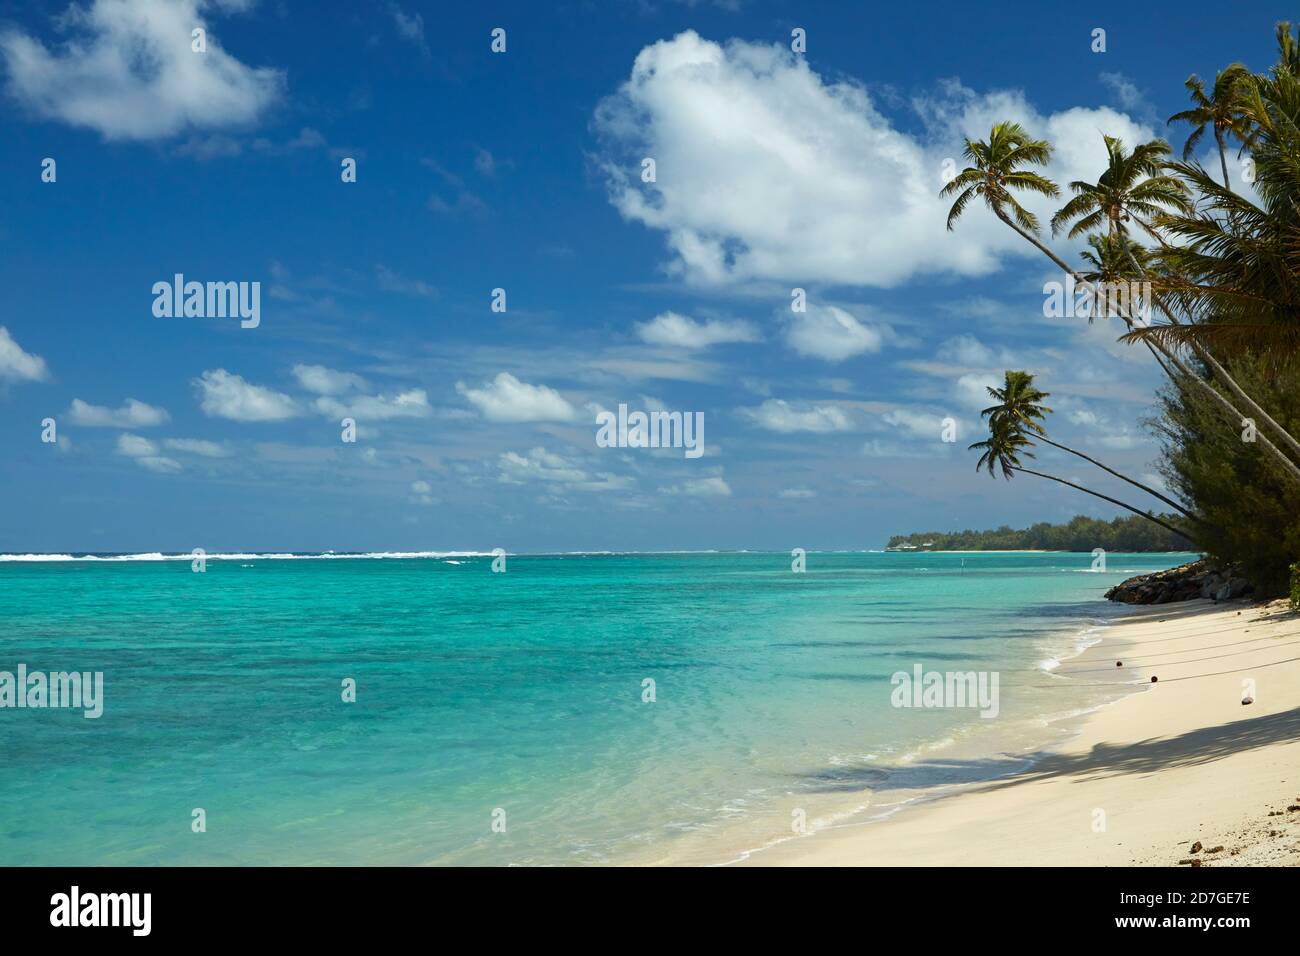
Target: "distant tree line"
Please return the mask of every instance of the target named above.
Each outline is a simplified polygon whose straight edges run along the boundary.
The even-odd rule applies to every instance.
[[[993,530],[965,530],[957,532],[929,532],[892,536],[886,546],[894,550],[910,544],[917,550],[1037,550],[1090,552],[1097,548],[1119,552],[1152,552],[1185,551],[1189,546],[1185,539],[1141,517],[1131,516],[1106,521],[1079,515],[1064,524],[1037,523],[1026,529],[1014,529],[1005,525]]]

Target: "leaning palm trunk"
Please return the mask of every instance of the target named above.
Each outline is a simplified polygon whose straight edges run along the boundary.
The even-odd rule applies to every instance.
[[[1033,438],[1076,456],[1158,499],[1173,508],[1187,518],[1194,521],[1200,520],[1181,505],[1154,489],[1111,468],[1103,463],[1082,452],[1059,443],[1041,434],[1035,434]]]
[[[1242,417],[1240,411],[1206,381],[1191,371],[1177,356],[1161,344],[1143,340],[1153,355],[1163,355],[1178,371],[1198,384],[1221,406],[1238,418]],[[1096,296],[1098,291],[1091,282],[1081,276],[1035,236],[1015,223],[1005,212],[995,209],[995,215],[1042,252],[1065,273],[1090,290]],[[1292,479],[1300,484],[1300,467],[1270,441],[1259,434],[1260,443],[1270,455],[1274,457]],[[1244,396],[1244,392],[1217,362],[1210,368],[1234,394]],[[1292,441],[1292,437],[1260,409],[1261,418],[1272,423],[1272,427]],[[1131,319],[1125,317],[1125,321],[1131,326]],[[1251,407],[1258,408],[1254,403],[1250,402]]]
[[[1125,509],[1150,521],[1196,545],[1195,539],[1185,532],[1152,515],[1124,502],[1119,500],[1056,476],[1013,465],[1010,470],[1026,473],[1060,483],[1098,498]]]

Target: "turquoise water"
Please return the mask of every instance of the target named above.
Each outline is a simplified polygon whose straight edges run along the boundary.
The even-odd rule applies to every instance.
[[[1091,572],[1088,554],[902,554],[813,552],[805,574],[793,574],[788,553],[510,556],[507,573],[490,572],[491,557],[209,559],[205,573],[192,573],[189,561],[0,561],[0,669],[103,671],[104,715],[96,720],[68,710],[0,709],[0,864],[577,864],[649,860],[718,862],[790,834],[792,806],[805,811],[813,827],[862,807],[862,787],[887,781],[926,754],[1005,749],[1042,739],[1045,718],[1094,706],[1121,691],[1051,675],[1049,661],[1070,655],[1118,610],[1100,599],[1103,590],[1129,574],[1181,564],[1183,555],[1108,555],[1108,572]],[[973,710],[892,708],[890,675],[917,663],[929,669],[1000,672],[1000,715],[984,720]],[[191,832],[193,809],[206,811],[207,832]],[[343,679],[356,680],[356,703],[341,700]],[[643,701],[647,678],[654,682],[654,702]]]

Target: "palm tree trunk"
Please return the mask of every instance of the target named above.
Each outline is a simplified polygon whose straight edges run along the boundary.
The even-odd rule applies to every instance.
[[[1037,434],[1033,437],[1040,439],[1046,443],[1076,456],[1155,497],[1170,506],[1190,520],[1196,521],[1200,520],[1176,502],[1157,491],[1111,468],[1086,454],[1052,440],[1041,434]]]
[[[1224,180],[1224,186],[1226,190],[1232,192],[1226,159],[1226,155],[1225,142],[1222,130],[1215,125],[1215,135],[1219,152]]]
[[[1010,466],[1011,470],[1030,474],[1063,484],[1096,497],[1123,508],[1150,521],[1183,538],[1193,544],[1198,544],[1195,540],[1183,531],[1146,512],[1140,510],[1119,500],[1058,477],[1017,466]]]

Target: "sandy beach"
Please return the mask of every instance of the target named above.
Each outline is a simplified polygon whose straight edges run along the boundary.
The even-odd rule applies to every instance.
[[[831,827],[751,855],[747,865],[1059,865],[1063,866],[1300,865],[1300,616],[1280,601],[1267,604],[1192,602],[1136,609],[1106,630],[1103,641],[1062,665],[1060,672],[1080,680],[1114,669],[1118,659],[1142,690],[1085,716],[1077,734],[1044,755],[1030,768],[992,781],[952,789],[882,820]]]

